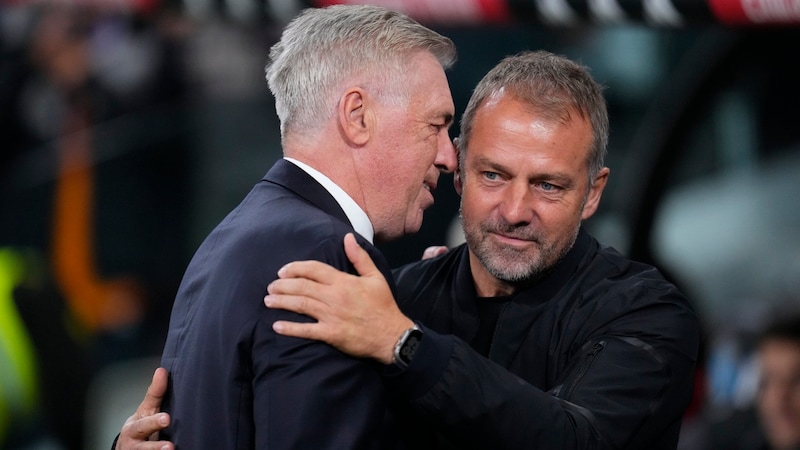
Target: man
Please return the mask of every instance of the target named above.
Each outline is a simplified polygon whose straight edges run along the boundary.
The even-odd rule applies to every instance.
[[[407,266],[394,272],[400,309],[391,306],[391,294],[384,285],[327,270],[318,263],[293,263],[280,270],[281,280],[270,284],[266,305],[308,314],[320,322],[294,325],[283,321],[274,324],[280,334],[324,340],[346,352],[385,362],[392,360],[398,337],[415,322],[420,327],[407,369],[387,378],[388,391],[406,412],[407,427],[423,443],[431,436],[443,448],[607,448],[662,449],[676,447],[682,413],[691,398],[693,366],[698,346],[697,318],[684,296],[652,267],[633,262],[594,240],[579,225],[595,212],[610,171],[602,165],[609,127],[601,91],[583,67],[558,57],[537,51],[505,59],[479,83],[464,113],[455,185],[462,197],[461,215],[467,243],[439,257]],[[380,279],[364,255],[350,249],[358,271]]]
[[[774,450],[800,450],[800,316],[793,315],[774,322],[761,334],[756,353],[759,362],[761,377],[757,402],[757,410],[763,432],[769,445],[762,447]]]
[[[453,171],[457,160],[448,133],[455,110],[444,71],[455,61],[453,42],[398,13],[367,5],[305,10],[286,27],[279,42],[271,50],[267,76],[280,120],[284,160],[278,161],[246,197],[203,242],[188,267],[174,305],[162,363],[172,377],[162,405],[172,418],[164,436],[185,449],[301,448],[318,449],[367,449],[383,447],[382,423],[386,408],[379,365],[349,357],[326,344],[277,335],[271,328],[275,320],[311,320],[297,314],[263,308],[263,291],[283,264],[296,259],[317,259],[343,270],[352,270],[340,246],[344,234],[353,232],[388,276],[387,264],[372,244],[372,239],[392,239],[420,228],[423,210],[431,206],[440,170]],[[119,445],[129,445],[124,435]]]
[[[265,300],[266,306],[296,311],[317,319],[316,323],[275,322],[274,329],[283,335],[322,340],[348,353],[386,363],[384,377],[392,408],[409,448],[582,448],[675,449],[682,416],[691,396],[693,368],[699,340],[697,317],[684,296],[652,267],[628,260],[612,249],[601,245],[581,228],[581,223],[595,212],[610,172],[603,164],[608,134],[608,119],[601,90],[584,67],[546,52],[530,52],[507,58],[486,75],[475,90],[462,119],[456,189],[462,195],[461,215],[467,243],[440,256],[402,267],[393,273],[398,287],[394,296],[381,274],[351,236],[345,239],[346,253],[362,277],[343,274],[315,261],[298,262],[282,267]],[[129,422],[130,429],[158,430],[154,417],[145,417],[159,399],[151,394]]]

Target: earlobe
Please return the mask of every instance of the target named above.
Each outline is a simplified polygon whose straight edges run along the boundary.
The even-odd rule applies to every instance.
[[[370,132],[368,113],[368,106],[365,94],[360,88],[350,88],[341,97],[337,111],[339,122],[343,137],[356,146],[362,146],[368,141]]]

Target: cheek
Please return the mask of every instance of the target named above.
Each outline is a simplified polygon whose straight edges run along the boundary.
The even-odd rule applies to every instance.
[[[543,222],[550,227],[559,229],[565,231],[569,230],[581,221],[582,213],[579,203],[567,202],[557,203],[540,204],[538,207],[538,214]]]
[[[461,203],[461,209],[462,215],[469,218],[473,218],[477,216],[486,216],[491,209],[491,196],[487,194],[481,195],[481,193],[473,194],[477,191],[468,188],[462,192]]]

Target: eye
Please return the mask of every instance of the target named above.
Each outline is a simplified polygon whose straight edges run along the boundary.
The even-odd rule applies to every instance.
[[[557,189],[561,189],[557,186],[548,182],[540,182],[538,184],[541,189],[549,192],[559,190]]]
[[[488,180],[498,180],[499,178],[499,174],[494,172],[486,171],[484,173],[483,171],[483,176]]]

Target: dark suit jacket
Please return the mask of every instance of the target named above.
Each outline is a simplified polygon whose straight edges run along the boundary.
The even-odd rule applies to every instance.
[[[355,273],[343,250],[343,235],[354,230],[336,200],[310,176],[288,161],[279,160],[243,200],[207,237],[190,262],[174,303],[162,364],[170,372],[170,388],[162,409],[170,413],[173,421],[164,436],[182,449],[356,449],[381,447],[385,402],[379,364],[349,357],[323,343],[277,335],[271,328],[275,320],[311,321],[308,317],[264,307],[263,300],[267,285],[274,279],[279,268],[290,261],[313,259]],[[392,284],[388,265],[378,249],[357,236]]]

